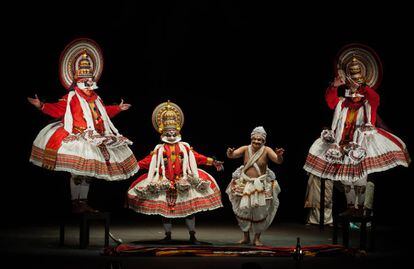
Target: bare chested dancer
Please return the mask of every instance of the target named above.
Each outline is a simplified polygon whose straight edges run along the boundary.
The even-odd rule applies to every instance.
[[[267,229],[273,220],[279,205],[278,195],[280,191],[280,187],[275,179],[275,175],[268,167],[269,160],[280,165],[283,161],[284,148],[279,148],[273,149],[265,145],[267,133],[261,126],[254,129],[251,135],[251,144],[236,149],[232,148],[227,148],[227,157],[232,159],[244,157],[244,164],[235,171],[226,192],[229,196],[232,206],[240,227],[243,232],[243,239],[237,242],[241,244],[250,244],[250,229],[254,234],[253,244],[257,246],[263,245],[260,240],[260,236],[263,231]]]

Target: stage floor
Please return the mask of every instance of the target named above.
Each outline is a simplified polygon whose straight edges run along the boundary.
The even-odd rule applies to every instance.
[[[290,257],[156,257],[110,257],[102,255],[104,240],[104,226],[98,222],[91,225],[89,247],[85,249],[79,249],[79,228],[75,222],[66,227],[65,246],[59,248],[59,227],[57,223],[49,224],[26,225],[22,224],[5,227],[0,230],[1,241],[0,246],[1,255],[14,267],[18,265],[28,265],[43,268],[115,268],[120,265],[124,268],[257,268],[293,268],[297,266],[304,268],[312,268],[316,266],[320,268],[359,268],[390,264],[394,267],[404,263],[410,256],[405,243],[408,239],[404,236],[402,227],[378,226],[376,234],[376,252],[368,252],[367,256],[349,257],[306,257],[299,265]],[[272,225],[262,236],[262,240],[265,245],[281,247],[294,247],[296,243],[296,238],[300,237],[302,246],[332,244],[332,228],[327,226],[321,232],[318,226],[310,226],[299,223],[282,223],[275,221]],[[163,238],[164,234],[161,223],[155,220],[136,223],[112,220],[111,229],[112,234],[122,239],[124,243],[147,244],[149,240],[154,242]],[[241,238],[242,234],[234,222],[216,223],[205,223],[201,222],[196,223],[198,240],[208,242],[216,246],[233,246]],[[176,220],[173,224],[173,239],[188,241],[188,233],[185,227],[184,220]],[[351,247],[357,248],[359,244],[357,231],[351,231]],[[117,244],[110,240],[111,247]]]

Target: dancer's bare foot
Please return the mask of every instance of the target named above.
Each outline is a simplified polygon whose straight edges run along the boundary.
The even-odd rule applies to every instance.
[[[249,244],[250,243],[250,239],[247,239],[247,240],[243,238],[243,239],[240,240],[236,243],[241,244]]]
[[[259,232],[257,235],[256,233],[253,241],[253,244],[256,246],[261,246],[265,245],[260,241],[260,235],[261,235]]]
[[[253,243],[254,243],[255,246],[263,246],[264,244],[259,240],[261,239],[255,239]]]
[[[240,240],[236,243],[241,244],[248,244],[250,243],[250,239],[249,232],[244,232],[243,239]]]

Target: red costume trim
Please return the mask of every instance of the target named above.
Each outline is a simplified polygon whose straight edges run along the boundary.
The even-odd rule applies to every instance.
[[[55,133],[50,138],[46,146],[44,159],[49,161],[43,165],[52,170],[57,157],[57,152],[60,147],[62,142],[69,134],[63,127],[56,129]],[[83,116],[83,112],[78,98],[75,94],[71,100],[70,105],[73,121],[73,133],[79,133],[87,128],[87,123]],[[68,95],[64,95],[57,103],[45,103],[42,108],[42,112],[54,118],[63,118],[66,112],[67,102]],[[102,118],[97,109],[95,109],[96,114],[91,116],[94,118],[95,128],[99,133],[103,133],[105,129]],[[94,104],[98,96],[94,91],[89,96],[75,86],[75,91],[89,102]],[[121,110],[117,104],[112,106],[104,106],[109,117],[115,117]]]
[[[163,144],[164,150],[164,161],[166,177],[171,181],[175,181],[179,177],[182,175],[182,156],[183,152],[181,152],[178,142],[172,145],[168,144]],[[208,165],[209,159],[211,159],[197,152],[186,146],[185,146],[188,151],[191,150],[195,157],[197,165]],[[144,169],[148,170],[150,165],[153,154],[157,154],[157,152],[153,152],[137,162],[140,169]],[[142,176],[136,180],[133,184],[134,185],[146,178],[142,178]],[[208,177],[204,179],[210,179]]]
[[[86,159],[76,156],[64,154],[58,154],[53,168],[58,168],[58,170],[67,171],[78,171],[83,173],[87,173],[97,175],[106,175],[115,176],[120,175],[131,174],[135,172],[136,166],[136,159],[132,154],[126,159],[122,162],[118,163],[104,162],[100,162],[96,160]],[[35,162],[40,163],[45,163],[44,159],[45,151],[33,145],[30,159]]]

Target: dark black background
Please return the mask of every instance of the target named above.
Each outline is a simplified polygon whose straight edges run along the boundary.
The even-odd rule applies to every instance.
[[[413,46],[410,15],[407,6],[351,3],[335,6],[294,3],[266,5],[259,2],[201,1],[176,2],[146,1],[113,1],[109,3],[94,1],[47,3],[24,3],[19,1],[4,10],[2,44],[6,46],[3,50],[3,87],[2,167],[1,210],[7,217],[5,223],[52,221],[59,211],[69,209],[68,174],[50,172],[29,163],[31,145],[37,134],[52,119],[38,111],[27,102],[26,97],[37,93],[43,101],[53,102],[67,93],[58,80],[59,55],[67,43],[78,37],[92,38],[102,46],[105,62],[98,93],[107,104],[118,103],[121,98],[134,106],[113,120],[119,131],[134,142],[132,149],[138,159],[144,157],[160,140],[151,123],[151,114],[156,105],[167,100],[177,103],[185,113],[183,140],[188,142],[199,152],[225,161],[225,170],[222,174],[208,169],[216,178],[222,190],[225,208],[201,214],[202,221],[214,223],[234,218],[225,191],[232,172],[242,161],[225,159],[225,148],[248,144],[251,130],[261,124],[268,130],[268,146],[285,148],[285,162],[281,165],[269,165],[276,171],[282,190],[277,221],[304,221],[305,212],[303,206],[307,177],[302,167],[309,147],[319,135],[322,127],[330,125],[332,114],[324,102],[324,90],[333,77],[333,63],[336,54],[341,47],[349,43],[359,42],[371,46],[382,59],[384,74],[379,91],[381,104],[378,112],[388,127],[407,143],[409,152],[413,153],[412,98]],[[398,224],[405,220],[400,215],[409,211],[413,177],[412,168],[399,167],[373,176],[377,182],[376,203],[377,215],[382,222]],[[121,217],[133,213],[123,208],[126,188],[140,173],[126,181],[110,183],[98,180],[92,184],[90,198],[93,205],[102,210],[109,210]],[[343,197],[336,197],[339,207],[343,202]],[[142,214],[139,219],[148,218]]]

